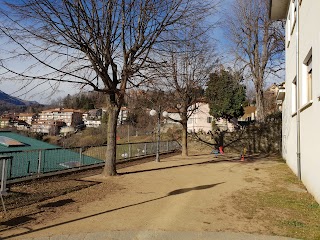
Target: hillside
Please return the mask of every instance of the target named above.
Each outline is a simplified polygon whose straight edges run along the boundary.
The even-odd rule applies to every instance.
[[[38,102],[34,101],[27,101],[20,99],[16,97],[11,96],[0,90],[0,104],[2,105],[25,106],[35,105],[39,104]]]

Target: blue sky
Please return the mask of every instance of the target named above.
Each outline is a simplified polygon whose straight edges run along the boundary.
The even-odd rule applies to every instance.
[[[63,97],[69,94],[74,94],[80,91],[80,89],[70,84],[62,83],[53,96],[50,96],[51,92],[46,90],[51,87],[48,84],[37,86],[39,82],[35,82],[27,87],[22,88],[23,84],[17,81],[0,81],[0,90],[1,90],[11,95],[18,97],[22,99],[27,100],[37,101],[41,103],[49,103],[52,99],[56,99],[59,97]],[[228,46],[226,46],[227,42],[224,38],[222,29],[218,26],[211,34],[212,37],[217,40],[217,49],[225,58],[227,53],[223,50]],[[220,4],[220,8],[218,13],[212,17],[212,21],[216,21],[223,18],[223,8],[227,7],[235,0],[223,0]],[[17,65],[24,64],[20,62],[18,63],[11,63]]]
[[[41,103],[50,103],[51,100],[66,96],[68,94],[74,94],[80,91],[79,87],[73,86],[75,85],[65,83],[61,84],[53,96],[50,97],[51,91],[45,91],[51,86],[47,85],[36,86],[39,84],[35,82],[28,86],[29,87],[22,88],[22,83],[12,81],[8,82],[4,81],[0,81],[0,90],[12,95],[18,97],[22,99],[27,100],[37,101]],[[223,28],[223,24],[219,24],[211,33],[211,35],[217,42],[217,46],[216,50],[221,58],[222,63],[227,64],[231,58],[228,52],[228,47],[229,43],[227,38],[225,38]],[[230,8],[232,4],[235,0],[223,0],[220,4],[220,8],[216,15],[212,17],[212,21],[217,21],[221,20],[223,23],[223,19],[230,14]],[[271,85],[272,81],[268,81],[267,85]]]

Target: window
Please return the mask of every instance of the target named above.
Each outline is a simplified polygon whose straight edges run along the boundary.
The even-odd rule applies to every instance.
[[[212,121],[212,117],[207,117],[207,123],[211,123]]]
[[[311,56],[307,63],[307,77],[308,93],[308,102],[312,100],[312,56]]]
[[[302,71],[302,84],[301,88],[302,92],[301,94],[302,96],[302,100],[301,102],[302,106],[310,102],[311,102],[312,98],[312,48],[307,55],[307,56],[303,62]]]
[[[295,78],[292,83],[292,114],[295,114],[297,111],[297,92],[296,77]]]

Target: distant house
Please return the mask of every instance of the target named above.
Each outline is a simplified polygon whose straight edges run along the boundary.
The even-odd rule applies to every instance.
[[[118,117],[118,125],[122,125],[123,124],[128,120],[129,114],[129,109],[126,107],[121,107]]]
[[[100,126],[101,126],[101,119],[103,114],[105,114],[103,110],[101,109],[92,109],[87,112],[83,113],[83,117],[82,115],[84,125],[87,127],[92,127],[96,128]]]
[[[88,111],[83,113],[82,115],[83,121],[90,119],[92,120],[101,119],[103,112],[104,111],[100,108],[101,109],[92,109]]]
[[[216,119],[212,116],[210,114],[209,104],[204,102],[197,102],[189,108],[190,113],[192,110],[192,113],[188,120],[187,125],[188,132],[197,132],[202,131],[206,133],[210,131],[212,131],[212,127],[213,123],[214,122],[218,128],[225,131],[229,131],[231,132],[235,130],[235,126],[237,122],[237,120],[236,119],[230,122],[225,120],[226,119]]]
[[[49,121],[53,120],[63,122],[65,122],[67,126],[74,126],[74,127],[82,123],[82,113],[80,110],[70,109],[58,108],[54,108],[56,109],[50,109],[42,111],[39,115],[38,123],[45,121]]]
[[[36,116],[38,116],[34,113],[20,113],[18,116],[19,120],[23,121],[29,124],[30,125],[36,120]]]
[[[244,115],[242,117],[238,118],[238,121],[241,122],[250,122],[255,120],[256,118],[257,112],[257,108],[254,106],[246,106],[248,107],[244,107]]]
[[[126,123],[127,119],[128,121],[129,113],[129,109],[126,107],[121,107],[120,111],[119,112],[117,123],[117,125],[127,124]],[[107,110],[106,108],[102,108],[102,117],[105,114],[107,114]]]
[[[30,126],[31,125],[26,122],[22,120],[17,120],[19,121],[15,121],[14,126],[18,129],[16,130],[24,131],[28,131],[30,127]]]
[[[167,117],[165,119],[165,123],[168,124],[179,124],[181,123],[175,121],[180,121],[181,119],[179,112],[177,109],[168,109],[166,110],[167,114]]]
[[[265,110],[267,115],[274,113],[278,111],[281,111],[281,106],[277,100],[277,95],[280,89],[283,89],[284,83],[280,83],[280,84],[273,83],[265,92],[264,94],[265,102]]]
[[[5,128],[9,126],[10,124],[11,119],[8,117],[0,117],[0,128]]]
[[[102,115],[102,109],[92,109],[88,111],[88,117],[91,119],[101,119]]]
[[[55,135],[59,134],[61,128],[67,124],[63,121],[55,120],[44,120],[40,121],[40,119],[37,123],[33,123],[30,128],[31,132],[41,133],[51,135]]]
[[[166,112],[167,113],[164,117],[163,123],[165,123],[162,126],[161,131],[166,132],[170,129],[181,129],[182,127],[182,125],[178,122],[177,121],[181,120],[181,118],[178,110],[176,109],[167,109],[162,113]],[[147,110],[147,114],[150,114],[150,110]]]
[[[84,123],[86,127],[92,127],[97,128],[101,126],[101,120],[96,120],[86,119],[88,120],[84,120]]]
[[[285,82],[284,82],[280,84],[279,83],[279,87],[277,93],[276,102],[278,106],[278,110],[281,111],[283,110],[283,102],[285,95]]]

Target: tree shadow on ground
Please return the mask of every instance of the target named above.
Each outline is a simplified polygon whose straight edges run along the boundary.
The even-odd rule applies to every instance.
[[[60,200],[53,202],[47,203],[39,206],[39,208],[48,208],[59,207],[72,203],[76,202],[72,199],[62,199],[64,200]]]
[[[32,220],[36,220],[34,219],[36,218],[30,217],[26,215],[27,216],[22,216],[11,219],[2,223],[2,225],[11,226],[15,226],[29,222]]]
[[[108,213],[136,206],[166,198],[168,197],[186,193],[189,192],[209,189],[224,183],[226,182],[220,182],[218,183],[210,184],[206,185],[202,185],[194,187],[188,188],[177,189],[168,193],[164,196],[148,200],[132,204],[127,205],[125,206],[112,209],[93,214],[79,218],[63,222],[56,224],[54,224],[36,229],[28,228],[28,231],[5,237],[0,238],[3,239],[8,239],[13,238],[35,232],[37,232],[55,227],[70,223],[75,222],[93,217]],[[24,216],[20,217],[23,218]]]
[[[37,219],[29,216],[34,216],[36,214],[42,213],[45,211],[39,211],[34,213],[33,213],[22,216],[16,217],[6,221],[2,222],[1,225],[4,225],[9,227],[11,227],[7,229],[11,229],[13,228],[31,221]],[[2,232],[1,230],[0,232]],[[0,239],[2,239],[1,237]]]
[[[9,191],[10,194],[5,198],[6,203],[9,207],[6,209],[9,210],[14,208],[18,208],[30,205],[48,200],[59,196],[63,196],[72,192],[74,192],[79,191],[99,184],[102,182],[86,181],[88,180],[86,180],[78,179],[73,181],[79,182],[79,185],[58,189],[55,191],[44,191],[34,192],[28,193],[20,191]]]

